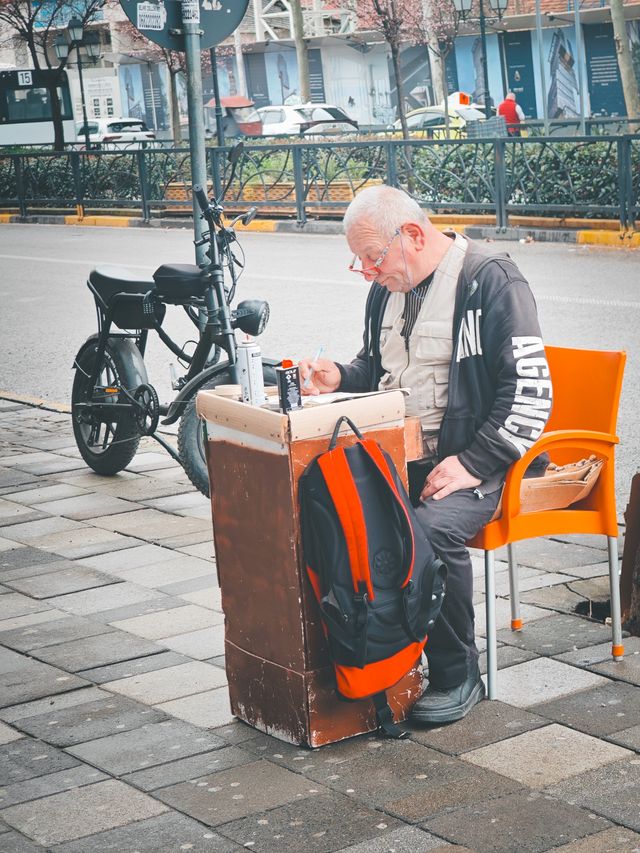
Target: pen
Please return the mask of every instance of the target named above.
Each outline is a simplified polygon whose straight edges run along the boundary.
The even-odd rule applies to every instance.
[[[312,367],[309,374],[303,383],[303,388],[308,388],[315,372]],[[322,355],[324,351],[324,347],[325,346],[321,345],[318,350],[313,361],[317,362]]]

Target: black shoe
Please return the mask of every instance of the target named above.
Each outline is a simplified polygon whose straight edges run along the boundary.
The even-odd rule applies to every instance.
[[[478,672],[476,672],[459,685],[445,690],[439,690],[429,686],[423,695],[414,705],[411,712],[410,719],[415,722],[431,724],[437,724],[453,722],[463,718],[473,706],[483,699],[485,695],[485,686]]]

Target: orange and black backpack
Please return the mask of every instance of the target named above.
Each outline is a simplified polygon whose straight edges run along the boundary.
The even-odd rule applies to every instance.
[[[429,631],[440,611],[444,594],[446,570],[423,533],[403,485],[389,455],[373,440],[364,438],[352,421],[343,416],[338,420],[328,449],[309,464],[299,483],[303,548],[308,574],[321,610],[322,621],[335,669],[338,694],[347,699],[373,698],[381,733],[399,738],[404,734],[395,723],[384,693],[412,668],[421,655]],[[359,439],[353,446],[336,447],[341,422],[346,421]]]

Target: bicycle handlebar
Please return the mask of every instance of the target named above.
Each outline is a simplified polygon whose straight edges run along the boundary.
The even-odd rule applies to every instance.
[[[193,192],[197,200],[201,210],[204,215],[208,212],[209,202],[206,194],[202,186],[198,185],[193,185]]]

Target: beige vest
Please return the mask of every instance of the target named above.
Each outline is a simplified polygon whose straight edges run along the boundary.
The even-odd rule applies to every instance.
[[[405,293],[392,293],[387,303],[382,324],[380,346],[383,374],[379,384],[379,390],[402,387],[410,389],[411,393],[406,400],[406,414],[412,416],[420,416],[424,432],[435,432],[439,429],[448,400],[448,377],[453,348],[453,321],[457,282],[463,263],[467,247],[466,238],[455,234],[455,240],[438,266],[409,339],[408,351],[402,334]]]

